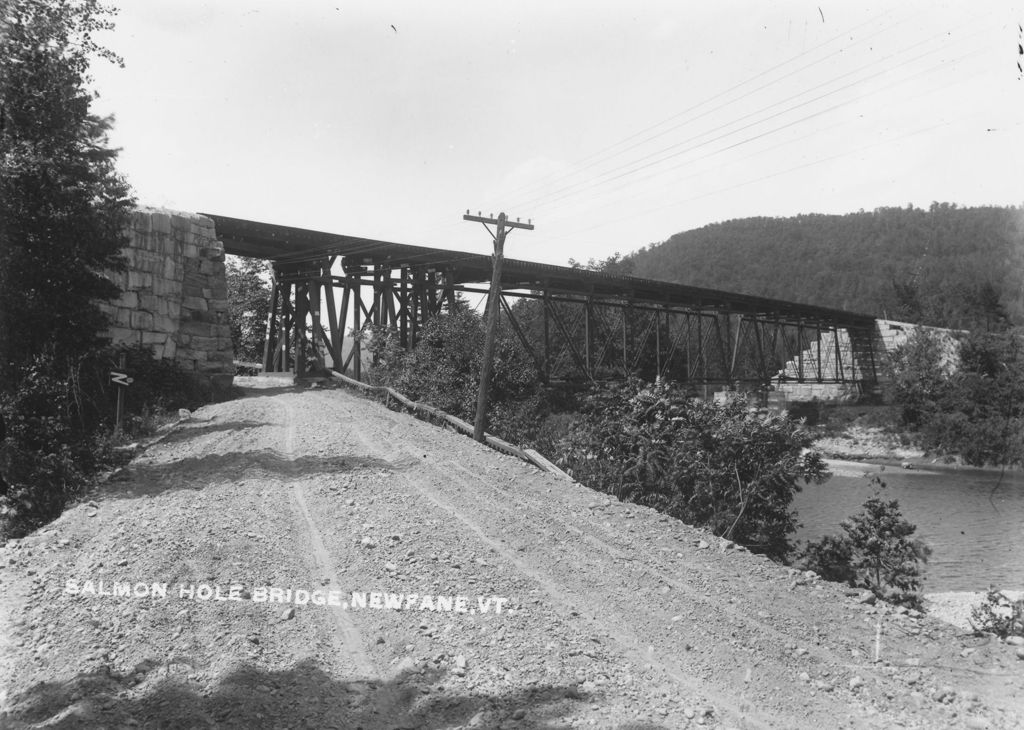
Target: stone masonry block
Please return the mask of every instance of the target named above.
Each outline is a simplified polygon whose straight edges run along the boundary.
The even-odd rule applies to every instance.
[[[152,288],[153,293],[162,297],[172,296],[176,298],[181,295],[181,284],[174,280],[163,278],[154,278]]]
[[[136,271],[128,271],[127,289],[132,290],[137,290],[151,287],[153,280],[152,274]]]
[[[161,298],[153,294],[145,293],[138,293],[138,307],[139,309],[153,313],[157,312],[159,304],[162,301]]]
[[[180,323],[179,330],[182,334],[203,337],[207,337],[211,336],[211,324],[198,320],[187,320]]]
[[[207,353],[213,353],[218,349],[219,345],[217,338],[212,337],[192,336],[191,346],[195,349],[201,350]]]
[[[154,318],[154,330],[165,333],[172,334],[178,330],[177,322],[169,316],[163,315],[156,315]]]
[[[161,345],[168,340],[168,334],[163,332],[158,332],[146,331],[142,333],[142,344],[146,345],[153,344],[159,344]]]
[[[152,330],[154,324],[153,315],[146,312],[138,311],[133,311],[131,314],[131,328],[138,330]]]
[[[194,296],[185,296],[182,301],[183,308],[198,311],[208,311],[208,304],[205,298]]]
[[[153,231],[159,233],[170,234],[171,230],[171,216],[166,213],[154,212],[150,216]]]
[[[138,342],[138,333],[131,329],[122,327],[111,327],[106,333],[111,339],[114,344],[119,344],[124,343],[133,344]]]

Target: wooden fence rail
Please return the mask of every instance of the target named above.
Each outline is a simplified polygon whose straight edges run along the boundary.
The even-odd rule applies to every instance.
[[[407,408],[415,412],[427,414],[436,419],[443,421],[464,434],[473,437],[474,426],[431,405],[415,402],[390,387],[372,385],[359,381],[331,369],[331,377],[344,383],[367,392],[383,393],[386,399],[393,398]],[[490,434],[485,434],[485,443],[495,450],[521,459],[536,466],[542,470],[571,481],[571,477],[533,449],[522,449],[504,440]]]

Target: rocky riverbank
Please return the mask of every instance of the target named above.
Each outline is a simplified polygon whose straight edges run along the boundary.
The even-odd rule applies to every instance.
[[[902,444],[895,435],[880,427],[853,425],[844,430],[842,434],[821,437],[815,440],[814,448],[827,458],[858,461],[875,460],[909,462],[926,461],[925,451],[915,447]]]
[[[937,593],[925,594],[925,607],[929,615],[944,621],[966,632],[973,631],[970,621],[972,609],[984,602],[986,593],[982,592],[943,592]],[[1024,595],[1024,591],[1007,591],[1002,591],[1005,596],[1011,600],[1020,600]]]

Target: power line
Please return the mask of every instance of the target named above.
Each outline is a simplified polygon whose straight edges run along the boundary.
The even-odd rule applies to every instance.
[[[816,130],[808,134],[776,144],[758,151],[743,159],[748,160],[755,156],[799,142],[828,130],[847,125],[856,120],[846,119],[823,130]],[[642,179],[651,179],[667,173],[687,166],[692,163],[715,155],[766,135],[761,134],[708,153],[697,159],[649,175]],[[578,213],[564,210],[562,214],[548,219],[548,225],[556,225],[561,221],[574,219]],[[908,101],[949,88],[951,84],[941,84],[908,97]],[[912,80],[933,70],[933,67],[885,87],[878,91],[884,91]],[[710,170],[705,169],[683,177],[674,179],[672,183],[677,183],[706,175]],[[630,200],[650,194],[642,191],[622,200]],[[960,61],[978,55],[983,51],[976,51],[955,60]],[[622,186],[600,193],[606,195],[615,194]],[[957,82],[953,85],[958,85],[975,78],[973,76]],[[644,213],[639,213],[628,217],[637,217]],[[637,181],[631,181],[630,185],[634,186]],[[622,217],[611,222],[621,221]]]
[[[568,185],[542,197],[538,196],[516,203],[520,208],[534,203],[539,207],[549,205],[573,195],[636,173],[730,136],[869,81],[889,73],[893,70],[888,68],[777,112],[703,142],[672,153],[632,169],[625,169],[718,130],[709,130],[602,173],[593,179]],[[810,89],[769,105],[718,127],[723,130],[741,120],[771,109],[779,104],[801,96],[814,90],[831,84],[840,79],[912,50],[941,36],[941,34],[893,53],[853,71],[841,75]],[[811,114],[755,137],[781,130],[851,103],[846,101],[822,111]],[[940,51],[947,50],[948,46],[921,53],[906,63],[912,63]],[[960,40],[964,41],[976,36],[977,32]],[[940,67],[936,65],[927,71]]]
[[[558,176],[553,179],[538,181],[521,186],[509,191],[509,195],[515,195],[535,187],[541,187],[572,176],[601,162],[602,160],[589,161],[599,157],[619,146],[688,114],[693,111],[783,67],[796,60],[814,52],[849,34],[890,14],[890,10],[866,21],[782,62],[660,121],[626,137],[582,159],[575,164],[578,169]],[[894,24],[856,41],[823,58],[792,71],[755,89],[753,93],[757,93],[801,71],[824,62],[837,55],[880,34],[888,31],[907,21],[912,15]],[[608,156],[606,159],[611,159],[639,145],[668,133],[723,107],[736,102],[732,100],[650,137],[644,139]]]
[[[891,139],[884,140],[866,145],[834,155],[809,162],[712,191],[708,191],[692,197],[653,207],[615,219],[610,220],[581,229],[576,233],[583,233],[602,228],[615,223],[633,219],[637,217],[661,210],[737,189],[796,171],[835,160],[870,149],[935,130],[942,127],[949,126],[952,122],[944,122],[900,135]],[[566,236],[555,240],[570,240]]]

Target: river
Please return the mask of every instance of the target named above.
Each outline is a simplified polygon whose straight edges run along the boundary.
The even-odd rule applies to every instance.
[[[1000,477],[999,472],[969,469],[951,470],[903,470],[896,467],[884,468],[838,461],[832,468],[834,476],[822,485],[807,485],[795,498],[794,505],[804,526],[796,534],[797,539],[806,540],[841,531],[837,524],[849,515],[859,512],[863,502],[877,490],[865,472],[877,473],[887,485],[882,493],[886,499],[897,499],[905,518],[917,526],[915,535],[923,538],[933,550],[924,577],[924,590],[930,592],[985,590],[991,582],[1001,589],[1024,590],[1024,473],[1007,471]]]

